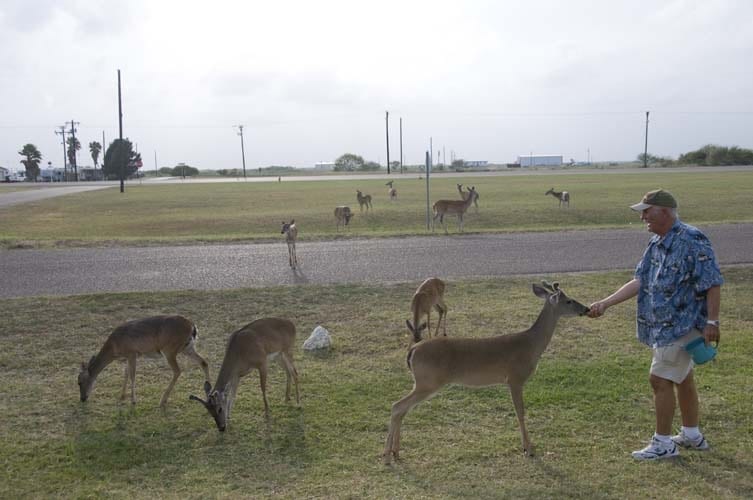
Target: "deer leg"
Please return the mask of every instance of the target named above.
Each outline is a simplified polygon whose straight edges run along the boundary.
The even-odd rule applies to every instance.
[[[160,406],[163,407],[167,404],[167,401],[181,373],[180,367],[176,359],[176,355],[164,355],[167,361],[173,372],[173,376],[171,381],[164,393],[162,397],[160,402]]]
[[[509,388],[514,405],[519,424],[524,454],[528,456],[533,456],[533,450],[525,425],[525,414],[523,398],[523,385],[510,384]]]
[[[136,403],[135,392],[135,383],[136,361],[136,356],[134,355],[130,357],[129,356],[127,365],[128,367],[128,374],[130,379],[131,391],[131,403],[134,404]]]
[[[127,359],[124,365],[124,380],[121,392],[120,399],[122,401],[126,399],[126,392],[129,379],[129,364]]]
[[[264,403],[265,417],[269,419],[269,407],[267,398],[266,393],[266,389],[267,375],[268,367],[265,361],[259,368],[260,381],[260,385]]]
[[[280,358],[282,363],[286,371],[287,380],[286,397],[286,401],[290,401],[291,381],[295,384],[296,403],[300,404],[299,390],[298,381],[298,373],[292,361],[292,356],[288,353],[282,352]]]
[[[389,465],[394,457],[395,461],[399,459],[400,437],[400,431],[403,418],[412,408],[422,401],[430,397],[435,391],[423,390],[419,390],[414,387],[413,391],[403,398],[392,405],[390,424],[383,454],[383,461],[385,465]]]
[[[437,326],[436,333],[435,335],[438,336],[438,332],[440,324],[442,324],[443,330],[443,335],[446,336],[446,321],[447,307],[445,303],[441,301],[434,305],[439,314],[439,322]]]
[[[187,356],[194,362],[200,366],[205,375],[205,381],[209,382],[211,383],[209,374],[208,365],[204,358],[197,353],[192,343],[184,349],[183,353]]]

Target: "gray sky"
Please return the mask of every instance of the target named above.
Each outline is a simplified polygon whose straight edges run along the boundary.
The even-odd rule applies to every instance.
[[[753,0],[719,0],[418,1],[406,0],[229,1],[157,0],[0,0],[0,165],[21,170],[19,151],[25,143],[34,143],[55,167],[62,163],[63,149],[55,128],[72,119],[78,121],[79,164],[92,165],[87,143],[117,138],[117,69],[121,70],[124,113],[124,135],[136,143],[148,169],[154,168],[155,150],[160,168],[182,162],[205,170],[241,167],[240,137],[232,126],[243,123],[247,168],[274,165],[305,167],[351,152],[385,164],[385,110],[390,112],[390,160],[399,160],[399,118],[403,119],[403,153],[406,164],[422,163],[431,136],[435,149],[468,160],[513,162],[520,153],[562,154],[566,159],[603,161],[634,159],[643,149],[646,110],[650,111],[649,153],[674,157],[708,143],[753,148],[753,28]]]

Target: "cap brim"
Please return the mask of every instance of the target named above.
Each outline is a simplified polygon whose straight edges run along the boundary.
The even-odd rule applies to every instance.
[[[630,206],[631,209],[635,211],[641,212],[652,206],[652,205],[646,203],[640,202],[642,203],[635,204]]]

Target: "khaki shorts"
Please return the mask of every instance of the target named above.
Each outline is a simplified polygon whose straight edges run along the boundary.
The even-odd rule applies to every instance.
[[[692,329],[688,334],[676,340],[672,344],[662,347],[657,347],[653,348],[653,354],[652,363],[650,369],[650,374],[669,380],[677,384],[682,383],[693,368],[694,364],[690,355],[684,348],[689,342],[702,335],[697,329]]]

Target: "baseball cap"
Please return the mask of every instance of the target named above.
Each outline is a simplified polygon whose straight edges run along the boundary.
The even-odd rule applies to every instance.
[[[642,199],[641,202],[630,206],[631,209],[635,211],[642,211],[652,206],[656,206],[672,208],[677,208],[677,202],[671,193],[662,189],[657,189],[646,193]]]

